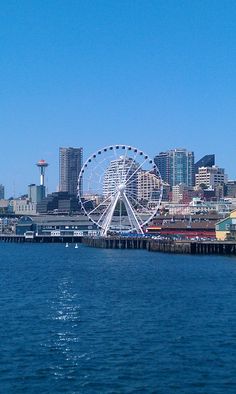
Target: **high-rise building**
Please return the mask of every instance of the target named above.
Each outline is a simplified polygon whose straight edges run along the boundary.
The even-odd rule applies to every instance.
[[[83,156],[83,148],[74,148],[70,147],[68,148],[60,147],[59,150],[59,191],[67,192],[71,195],[77,195],[78,178],[82,166]]]
[[[137,199],[140,201],[144,200],[151,201],[159,200],[160,196],[160,179],[153,173],[151,173],[147,171],[139,171],[137,174]]]
[[[215,155],[213,154],[209,154],[202,157],[202,158],[195,163],[194,168],[195,174],[197,173],[199,168],[202,167],[211,167],[215,165]]]
[[[134,174],[132,179],[126,189],[126,194],[132,196],[136,197],[137,193],[137,173],[135,173],[138,167],[138,164],[134,162],[132,158],[126,158],[125,161],[123,155],[119,158],[111,161],[109,166],[106,170],[103,183],[103,195],[105,198],[112,194],[114,194],[117,190],[117,186],[125,182]]]
[[[199,167],[198,172],[195,176],[195,183],[196,187],[204,186],[208,188],[215,188],[215,186],[219,185],[223,185],[228,182],[227,181],[227,175],[225,174],[225,170],[216,166],[211,166],[213,167]]]
[[[28,187],[28,197],[30,201],[30,202],[38,204],[38,203],[42,201],[43,197],[44,199],[46,194],[46,189],[44,185],[40,185],[30,184]]]
[[[1,183],[0,186],[0,199],[4,199],[5,195],[5,189],[3,185]]]
[[[160,173],[163,181],[164,182],[169,184],[170,180],[170,158],[168,152],[160,152],[159,155],[155,156],[154,161],[159,170]]]
[[[180,184],[184,184],[187,186],[193,186],[194,182],[194,153],[186,150],[186,149],[179,148],[177,149],[170,150],[166,152],[162,152],[153,159],[158,168],[162,177],[163,181],[168,183],[169,185],[174,186]]]

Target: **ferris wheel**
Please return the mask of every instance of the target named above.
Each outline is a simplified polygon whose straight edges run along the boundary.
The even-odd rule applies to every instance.
[[[120,233],[132,232],[143,234],[145,225],[155,216],[161,203],[163,188],[160,172],[152,159],[142,151],[136,148],[125,145],[113,145],[103,148],[91,155],[84,164],[81,170],[78,181],[78,195],[79,201],[84,212],[94,224],[100,228],[100,232],[102,236],[106,236],[110,233]]]

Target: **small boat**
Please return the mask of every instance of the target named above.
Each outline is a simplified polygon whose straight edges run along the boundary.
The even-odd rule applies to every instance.
[[[75,247],[76,248],[78,248],[78,244],[76,242]]]
[[[66,248],[70,246],[69,245],[67,242],[65,245]]]

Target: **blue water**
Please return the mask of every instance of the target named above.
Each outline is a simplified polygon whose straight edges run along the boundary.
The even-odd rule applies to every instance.
[[[156,393],[160,394],[177,393],[193,394],[198,393],[236,393],[236,258],[207,256],[168,255],[142,251],[93,249],[80,245],[78,249],[56,245],[0,244],[0,341],[0,393],[7,393]]]

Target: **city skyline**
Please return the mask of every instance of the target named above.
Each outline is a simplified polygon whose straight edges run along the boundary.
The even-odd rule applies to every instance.
[[[144,1],[130,2],[73,2],[69,4],[59,0],[41,4],[24,0],[20,2],[11,1],[2,3],[0,33],[2,38],[1,55],[1,105],[0,124],[2,136],[4,142],[0,162],[1,167],[0,182],[5,186],[7,195],[24,193],[27,185],[37,180],[34,166],[35,160],[44,159],[51,163],[46,175],[49,192],[58,187],[58,165],[57,150],[59,146],[84,146],[84,159],[93,152],[108,144],[123,143],[137,146],[153,157],[159,152],[178,147],[184,147],[195,152],[196,160],[211,151],[216,154],[217,164],[226,168],[230,179],[236,178],[234,155],[236,114],[234,108],[236,85],[235,66],[236,2],[208,1],[176,1],[162,0],[148,4]]]
[[[61,148],[60,146],[57,150],[58,157],[56,163],[47,163],[48,168],[46,173],[44,183],[45,181],[46,194],[51,193],[57,191],[69,191],[68,187],[63,189],[62,187],[60,190],[60,179],[61,165],[60,161],[61,151],[65,151],[67,152],[71,151],[80,152],[81,156],[82,164],[87,160],[89,156],[91,156],[92,152],[86,157],[84,157],[84,151],[85,151],[84,147],[68,147]],[[26,195],[28,190],[28,186],[32,184],[40,185],[41,177],[39,181],[39,174],[34,163],[32,166],[34,170],[34,178],[28,183],[23,184],[22,191],[16,190],[16,185],[13,184],[13,192],[10,194],[7,185],[10,185],[11,179],[5,185],[0,179],[0,183],[4,188],[5,199],[12,197],[17,198],[21,196]],[[48,177],[48,171],[50,167],[56,167],[57,175],[56,184],[55,188],[50,188],[51,183]],[[156,157],[167,153],[181,150],[188,152],[187,148],[174,147],[176,148],[169,149],[165,152],[157,152],[153,159],[155,162]],[[206,155],[201,156],[196,158],[193,151],[188,153],[193,153],[194,157],[194,163],[197,164],[199,160],[204,159]],[[219,164],[216,157],[216,162],[214,162],[216,166],[221,167],[225,169],[227,174],[229,174],[227,168],[223,165]],[[236,178],[231,177],[228,175],[228,180],[235,180]],[[157,166],[162,174],[161,168],[159,163]],[[42,159],[38,162],[44,161],[46,160]],[[166,178],[162,176],[164,182]],[[24,177],[27,178],[27,172]],[[212,155],[215,156],[215,154]]]

